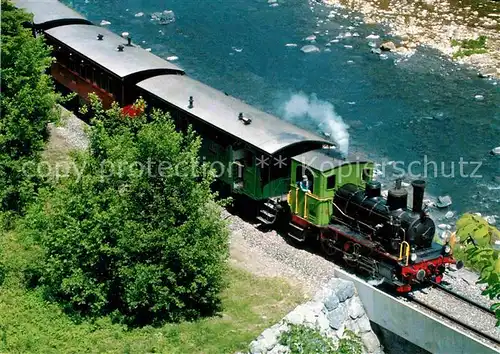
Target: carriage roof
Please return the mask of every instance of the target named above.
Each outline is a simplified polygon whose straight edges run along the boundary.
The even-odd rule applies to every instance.
[[[365,164],[371,162],[354,155],[350,155],[344,159],[336,157],[322,151],[309,151],[293,157],[293,161],[294,160],[306,166],[308,166],[320,172],[324,172],[339,167],[350,164]]]
[[[179,74],[185,73],[181,68],[141,48],[135,44],[131,46],[127,46],[127,40],[116,34],[102,27],[93,25],[68,25],[50,29],[45,33],[47,34],[79,53],[84,57],[123,79],[128,76],[138,73],[149,72],[153,75],[170,73]],[[123,52],[117,49],[119,45],[123,46]],[[102,40],[98,40],[98,35],[103,35]]]
[[[273,155],[288,148],[298,152],[321,148],[325,145],[332,145],[333,143],[322,138],[317,135],[297,127],[272,115],[266,113],[220,91],[186,76],[163,75],[150,78],[136,84],[145,91],[158,97],[182,110],[191,114],[204,123],[218,128],[228,134],[268,154]],[[244,118],[250,118],[251,122],[247,125],[239,118],[241,112]],[[193,108],[188,108],[190,95],[193,97]]]
[[[29,13],[33,13],[33,24],[37,27],[45,30],[54,27],[67,24],[91,24],[91,22],[83,16],[71,8],[56,0],[13,0],[14,5],[19,8],[26,10]]]

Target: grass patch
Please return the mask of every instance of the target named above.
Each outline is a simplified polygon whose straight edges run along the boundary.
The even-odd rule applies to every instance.
[[[458,51],[453,54],[453,57],[456,58],[473,55],[474,54],[482,54],[488,52],[486,48],[487,36],[482,35],[475,39],[458,40],[452,39],[451,42],[452,46],[456,46],[460,47]]]
[[[231,268],[228,273],[229,287],[223,294],[224,311],[220,316],[204,319],[199,321],[165,325],[159,328],[147,327],[139,329],[128,330],[123,326],[111,323],[110,318],[103,318],[93,322],[74,323],[57,305],[45,302],[40,291],[26,290],[22,284],[22,271],[27,261],[36,254],[36,250],[23,246],[17,232],[3,233],[0,239],[0,261],[6,265],[7,270],[4,283],[0,287],[0,353],[80,353],[84,352],[127,353],[144,353],[157,352],[173,354],[180,353],[209,353],[220,354],[246,350],[249,343],[265,329],[278,321],[303,300],[303,294],[280,279],[258,278],[244,271]]]

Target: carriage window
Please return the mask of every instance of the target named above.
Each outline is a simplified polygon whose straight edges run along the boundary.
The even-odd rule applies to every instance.
[[[332,175],[328,177],[327,178],[327,190],[330,190],[335,188],[336,182],[336,175]]]
[[[86,67],[84,63],[80,60],[78,67],[78,72],[80,76],[85,77],[85,73]]]
[[[109,91],[109,77],[107,75],[103,75],[103,87],[102,87],[105,91]]]
[[[74,71],[75,71],[75,61],[74,57],[73,57],[70,52],[69,61],[69,70]]]
[[[110,77],[109,80],[109,88],[108,92],[113,93],[115,90],[115,86],[114,86],[115,84],[113,78]]]

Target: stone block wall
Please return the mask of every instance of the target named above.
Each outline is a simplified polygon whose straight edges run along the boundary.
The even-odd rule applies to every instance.
[[[373,331],[360,299],[357,294],[353,283],[337,278],[333,278],[317,293],[311,301],[298,306],[279,322],[266,330],[255,340],[250,345],[250,354],[284,354],[289,352],[288,348],[279,344],[280,335],[288,330],[288,324],[302,324],[319,330],[322,335],[331,339],[336,342],[343,336],[346,329],[350,330],[360,337],[364,345],[364,353],[371,354],[379,354],[383,353],[379,340]]]

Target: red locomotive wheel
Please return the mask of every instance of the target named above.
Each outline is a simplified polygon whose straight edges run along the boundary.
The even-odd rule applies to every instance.
[[[358,264],[358,257],[360,253],[360,248],[359,244],[354,243],[350,241],[344,245],[344,260],[347,265],[352,268],[357,268]]]
[[[336,254],[337,250],[336,247],[338,247],[337,242],[338,244],[338,237],[336,233],[321,233],[320,239],[321,247],[324,253],[329,257],[331,257]]]

